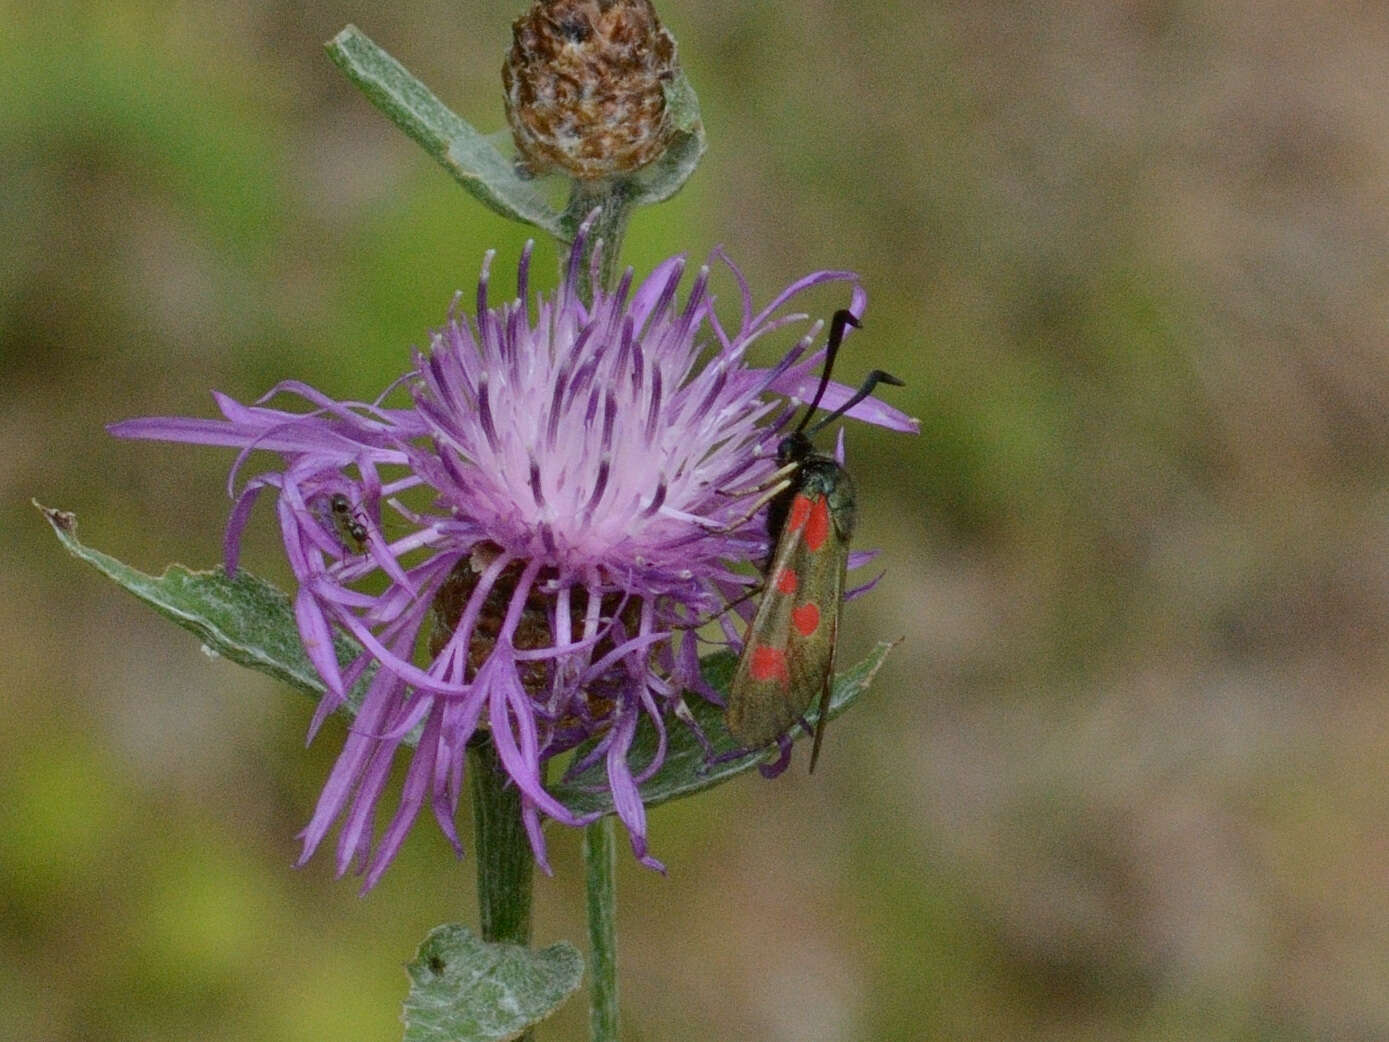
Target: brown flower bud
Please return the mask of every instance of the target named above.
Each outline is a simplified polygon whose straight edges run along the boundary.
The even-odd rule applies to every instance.
[[[678,72],[675,40],[661,24],[649,0],[538,0],[513,25],[514,42],[503,68],[506,109],[513,137],[525,165],[536,175],[557,168],[580,180],[594,180],[635,171],[661,155],[673,134],[663,88]]]

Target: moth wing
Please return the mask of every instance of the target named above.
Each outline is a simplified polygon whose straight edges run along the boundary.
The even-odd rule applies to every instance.
[[[793,692],[790,663],[787,655],[792,614],[795,605],[791,597],[776,590],[775,577],[789,573],[793,575],[799,558],[803,553],[801,531],[784,531],[777,545],[768,575],[768,583],[745,637],[744,646],[729,692],[725,719],[730,732],[743,746],[753,748],[768,744],[793,726],[808,704],[808,696],[801,705],[800,697]]]
[[[746,637],[744,649],[730,689],[726,721],[733,736],[750,748],[765,745],[788,731],[799,721],[818,694],[823,705],[833,666],[848,544],[835,527],[821,522],[820,529],[829,535],[814,547],[806,538],[806,524],[785,526],[768,572],[767,588]],[[828,505],[824,494],[802,491],[796,497],[806,499],[806,514],[827,519]]]
[[[818,758],[822,740],[828,722],[838,642],[838,630],[841,618],[848,554],[847,540],[843,540],[838,548],[838,563],[834,568],[831,588],[825,591],[821,604],[828,605],[827,633],[815,642],[819,647],[814,656],[818,684],[811,692],[819,696],[818,715],[815,727],[809,766],[809,771],[813,772]]]

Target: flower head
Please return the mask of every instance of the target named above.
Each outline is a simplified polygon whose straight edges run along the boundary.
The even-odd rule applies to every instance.
[[[666,89],[678,75],[675,40],[660,22],[650,0],[538,0],[513,24],[513,44],[502,69],[507,117],[522,161],[535,174],[556,168],[584,181],[633,172],[658,157],[669,144],[674,130],[667,106]]]
[[[488,254],[471,315],[456,303],[408,374],[374,403],[338,402],[294,381],[269,392],[299,397],[312,408],[299,413],[215,396],[225,419],[151,418],[115,424],[116,435],[238,447],[230,488],[254,450],[279,453],[283,466],[251,476],[237,494],[225,537],[228,568],[235,569],[241,533],[258,494],[272,488],[287,557],[299,585],[293,605],[304,648],[327,686],[312,731],[362,682],[366,695],[303,838],[306,860],[338,820],[337,870],[356,863],[374,886],[426,801],[447,838],[460,850],[455,821],[469,739],[485,731],[520,795],[522,814],[537,860],[546,868],[542,815],[572,826],[585,822],[545,790],[545,761],[593,738],[580,766],[604,761],[613,801],[639,859],[652,867],[638,785],[662,766],[666,722],[685,691],[703,692],[692,625],[717,614],[749,579],[736,568],[765,554],[765,534],[742,493],[772,471],[778,434],[790,415],[785,395],[810,396],[818,355],[810,351],[817,322],[773,368],[752,368],[745,357],[752,343],[805,316],[784,313],[787,302],[811,286],[840,280],[852,284],[852,310],[861,314],[865,298],[852,273],[827,271],[804,277],[755,314],[747,285],[729,262],[743,295],[740,328],[727,331],[714,314],[705,266],[680,302],[684,258],[667,259],[635,287],[630,270],[612,293],[596,290],[590,306],[576,297],[583,232],[560,288],[529,303],[529,248],[520,262],[514,299],[492,304]],[[399,804],[380,836],[373,821],[396,752],[412,735],[416,740]],[[629,763],[631,739],[644,716],[663,738],[650,762]],[[869,398],[851,416],[908,430],[904,415]],[[350,634],[363,651],[343,669],[332,651],[334,630]],[[832,384],[824,403],[833,409],[850,391]],[[403,382],[409,402],[385,404]]]

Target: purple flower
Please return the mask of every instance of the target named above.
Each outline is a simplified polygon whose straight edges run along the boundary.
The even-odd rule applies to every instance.
[[[356,863],[369,889],[379,880],[426,800],[445,835],[461,851],[455,823],[469,738],[487,732],[520,796],[523,818],[537,861],[547,870],[541,815],[572,826],[586,823],[545,791],[544,761],[596,737],[578,769],[603,759],[615,807],[643,864],[661,867],[645,850],[645,813],[637,787],[663,763],[666,721],[687,690],[718,699],[701,681],[693,625],[716,614],[752,580],[739,566],[765,555],[765,534],[747,491],[772,471],[778,433],[793,413],[784,396],[810,396],[821,353],[809,351],[818,322],[771,369],[749,367],[745,356],[752,343],[806,316],[784,313],[788,302],[810,287],[839,280],[851,284],[852,310],[861,315],[865,296],[851,272],[824,271],[802,278],[756,314],[743,277],[723,255],[742,292],[741,322],[731,333],[714,315],[705,266],[681,304],[676,296],[686,262],[672,257],[633,289],[631,272],[587,307],[577,296],[582,234],[559,289],[527,306],[529,247],[520,262],[514,300],[489,304],[489,253],[478,285],[475,315],[454,307],[410,372],[373,403],[337,402],[298,382],[283,382],[253,406],[214,394],[225,419],[149,418],[114,424],[117,436],[237,447],[228,489],[256,449],[280,454],[283,468],[258,473],[237,493],[226,533],[226,567],[235,569],[241,534],[257,495],[273,488],[285,549],[298,584],[293,606],[304,647],[327,687],[310,730],[314,733],[357,681],[368,677],[365,699],[303,837],[306,861],[338,820],[337,872]],[[394,816],[378,837],[373,820],[397,749],[412,734],[417,741]],[[628,763],[629,744],[643,715],[654,723],[662,742],[648,763]],[[905,415],[869,398],[850,415],[897,429],[914,429]],[[333,653],[333,630],[346,631],[365,650],[344,669]],[[297,396],[310,411],[281,411],[263,403],[278,394]],[[836,383],[824,397],[828,409],[845,400],[851,390]],[[384,401],[404,383],[412,401],[398,408]]]

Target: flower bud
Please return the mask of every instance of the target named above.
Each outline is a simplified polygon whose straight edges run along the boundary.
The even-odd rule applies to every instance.
[[[579,180],[591,181],[633,172],[662,155],[673,133],[663,88],[678,72],[675,40],[661,24],[649,0],[536,0],[529,11],[513,23],[514,42],[502,70],[508,120],[523,163],[534,175],[557,169]]]

